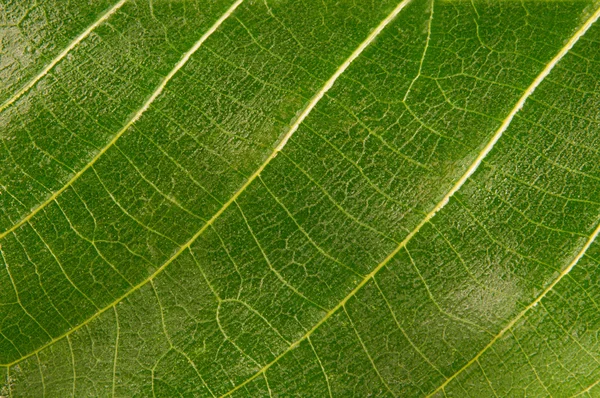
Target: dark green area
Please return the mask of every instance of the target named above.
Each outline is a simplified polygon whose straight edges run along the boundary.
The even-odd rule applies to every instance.
[[[599,395],[600,249],[594,242],[600,211],[600,51],[600,26],[588,26],[599,6],[590,2],[463,2],[411,0],[389,24],[384,21],[399,5],[392,1],[246,0],[228,16],[232,1],[215,1],[39,2],[35,4],[0,0],[0,142],[0,396],[22,397],[333,396],[563,397]],[[113,6],[114,12],[64,56],[60,53]],[[349,58],[352,62],[324,94],[330,80]],[[183,58],[208,31],[209,35],[189,58]],[[57,64],[40,76],[50,62]]]

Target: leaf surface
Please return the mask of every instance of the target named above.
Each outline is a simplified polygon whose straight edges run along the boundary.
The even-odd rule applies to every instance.
[[[429,0],[379,1],[223,1],[1,2],[0,97],[0,286],[0,397],[361,396],[409,397],[592,396],[600,395],[599,316],[600,247],[594,241],[600,230],[600,99],[599,4],[590,1],[502,2]]]

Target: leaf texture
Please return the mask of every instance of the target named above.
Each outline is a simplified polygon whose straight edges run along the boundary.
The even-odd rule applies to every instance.
[[[600,230],[600,51],[600,5],[592,1],[543,1],[381,0],[252,0],[37,2],[0,0],[0,286],[0,396],[21,397],[289,397],[417,397],[591,397],[600,395],[599,314],[600,247],[594,242]]]

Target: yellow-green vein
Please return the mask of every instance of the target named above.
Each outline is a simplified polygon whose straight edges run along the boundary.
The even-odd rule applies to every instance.
[[[237,0],[201,37],[181,58],[174,67],[163,79],[151,95],[138,110],[104,147],[98,151],[92,159],[87,164],[71,177],[61,188],[54,192],[43,202],[28,214],[8,229],[0,234],[0,240],[12,232],[28,221],[40,211],[53,201],[63,192],[76,181],[91,167],[101,158],[104,153],[116,143],[119,139],[143,114],[163,91],[167,84],[187,62],[190,58],[201,46],[235,10],[244,0]]]
[[[187,249],[191,247],[192,243],[222,215],[229,206],[235,203],[237,199],[246,189],[264,170],[267,166],[285,146],[291,137],[320,100],[330,89],[338,78],[350,65],[375,39],[411,0],[403,0],[367,37],[350,55],[326,82],[310,101],[293,123],[272,152],[262,164],[215,214],[183,245],[164,263],[145,279],[111,303],[98,311],[84,322],[55,338],[26,355],[9,363],[3,365],[11,366],[41,351],[55,342],[71,334],[86,325],[106,311],[114,306],[151,281],[158,275],[181,254]],[[198,47],[235,9],[244,0],[238,0],[193,47]],[[182,62],[188,61],[182,57]],[[191,55],[190,50],[187,54]]]
[[[450,199],[465,183],[476,170],[484,159],[490,152],[506,130],[516,115],[530,96],[557,64],[600,16],[600,7],[579,29],[549,62],[524,92],[494,134],[462,176],[442,199],[388,256],[379,264],[345,297],[308,331],[281,353],[272,361],[264,366],[253,375],[226,393],[222,397],[228,396],[259,376],[267,370],[289,352],[298,346],[313,333],[335,313],[340,309],[366,284],[399,253],[429,220],[448,203]],[[600,230],[600,225],[574,261],[573,266],[587,249]],[[451,376],[436,391],[442,388],[455,376]],[[570,269],[569,266],[563,273],[561,277],[567,274]],[[548,290],[554,287],[553,283]]]

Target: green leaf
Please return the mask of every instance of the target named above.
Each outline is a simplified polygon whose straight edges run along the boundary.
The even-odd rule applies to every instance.
[[[21,397],[241,397],[412,396],[458,397],[551,396],[600,396],[600,246],[594,241],[600,230],[600,6],[593,1],[331,0],[140,0],[59,2],[0,0],[0,374],[0,396]]]

